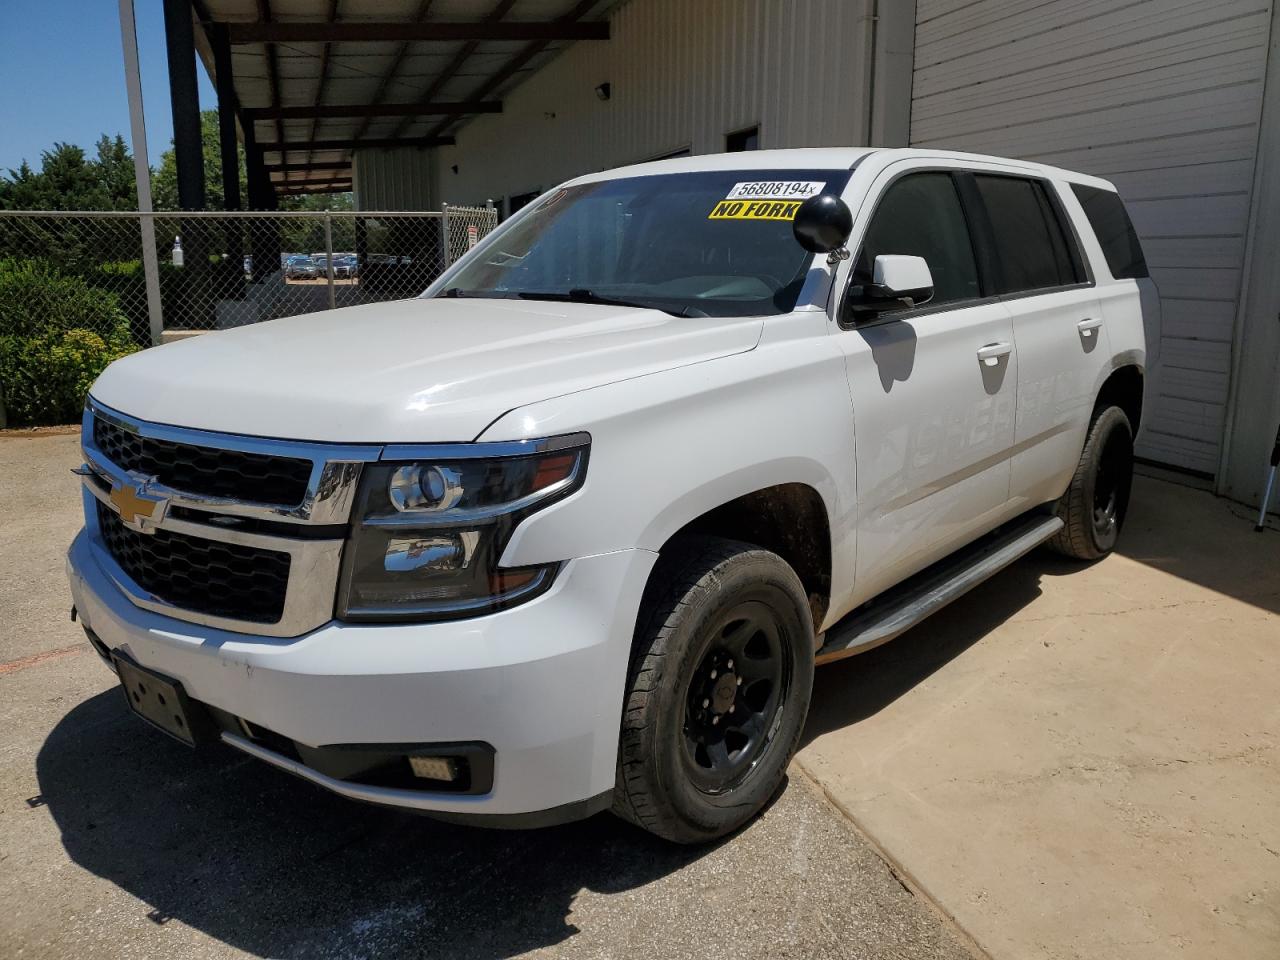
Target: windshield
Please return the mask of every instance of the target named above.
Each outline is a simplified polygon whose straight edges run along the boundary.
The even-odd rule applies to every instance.
[[[439,296],[549,299],[648,306],[681,316],[742,316],[784,313],[794,309],[812,256],[799,245],[792,234],[792,220],[801,200],[819,193],[840,194],[849,178],[849,170],[785,170],[714,171],[634,177],[573,186],[554,191],[455,275]]]

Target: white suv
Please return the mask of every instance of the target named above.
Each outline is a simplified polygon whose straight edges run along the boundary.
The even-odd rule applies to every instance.
[[[928,150],[818,149],[686,158],[589,175],[553,189],[489,236],[417,299],[284,319],[172,344],[118,361],[94,384],[83,425],[85,526],[67,560],[75,605],[95,648],[119,674],[132,710],[188,744],[219,740],[348,797],[476,822],[527,827],[609,810],[683,843],[715,839],[748,820],[778,787],[806,719],[814,665],[888,640],[1041,542],[1085,560],[1110,552],[1125,516],[1147,355],[1158,303],[1125,210],[1108,182],[1037,164]]]

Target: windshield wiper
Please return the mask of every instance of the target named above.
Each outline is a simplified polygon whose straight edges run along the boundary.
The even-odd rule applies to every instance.
[[[523,299],[597,304],[660,310],[674,316],[689,316],[687,309],[677,310],[660,306],[655,303],[629,299],[603,296],[589,289],[583,288],[572,288],[566,292],[550,291],[525,291],[515,292],[514,296]]]
[[[502,299],[510,299],[514,294],[497,291],[488,290],[466,289],[455,287],[451,287],[436,295],[437,297],[450,298]]]

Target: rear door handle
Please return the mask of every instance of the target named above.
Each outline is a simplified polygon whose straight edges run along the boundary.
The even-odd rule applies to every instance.
[[[1013,347],[1010,342],[999,342],[986,345],[978,349],[977,356],[981,363],[988,366],[997,366],[1002,358],[1011,354]]]
[[[1077,322],[1077,328],[1081,337],[1086,339],[1093,337],[1094,331],[1101,327],[1102,321],[1099,319],[1086,318]]]

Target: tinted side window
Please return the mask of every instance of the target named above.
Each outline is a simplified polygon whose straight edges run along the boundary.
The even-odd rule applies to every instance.
[[[1115,192],[1072,183],[1072,190],[1081,204],[1102,249],[1111,274],[1118,279],[1148,277],[1149,273],[1138,238],[1122,201]]]
[[[975,180],[994,234],[996,260],[999,266],[998,293],[1014,293],[1073,284],[1079,279],[1068,251],[1073,239],[1065,235],[1041,184],[1024,178],[992,175],[976,175]]]
[[[883,194],[868,227],[852,278],[854,284],[870,284],[875,257],[879,255],[910,255],[924,257],[930,269],[934,285],[934,295],[929,305],[976,298],[980,295],[977,267],[967,224],[951,174],[942,171],[908,175],[894,182]]]

